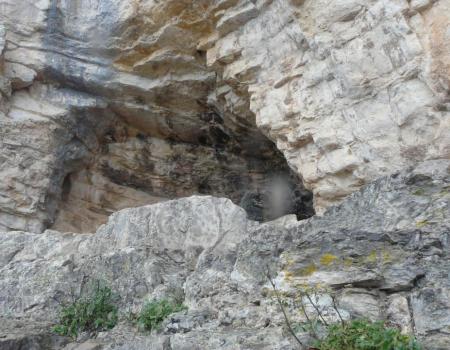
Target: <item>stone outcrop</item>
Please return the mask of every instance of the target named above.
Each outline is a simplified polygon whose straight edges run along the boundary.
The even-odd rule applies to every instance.
[[[450,207],[450,0],[0,0],[0,349],[153,349],[157,350],[230,349],[294,350],[296,345],[285,328],[284,319],[273,298],[267,272],[286,299],[286,308],[295,323],[305,321],[290,301],[303,286],[317,288],[324,317],[333,323],[337,318],[330,291],[334,293],[341,317],[383,319],[418,337],[428,350],[450,349],[449,257]],[[120,325],[89,340],[83,335],[76,341],[49,333],[62,305],[87,292],[91,281],[104,280],[120,297]],[[147,299],[181,298],[189,309],[168,317],[159,333],[139,333],[127,319],[127,313],[138,311]],[[298,334],[307,343],[308,335]]]
[[[222,78],[240,97],[239,87],[245,81],[251,111],[255,114],[257,126],[273,139],[293,169],[302,175],[306,186],[314,191],[316,209],[320,211],[379,176],[393,172],[426,159],[449,158],[450,153],[448,96],[450,85],[448,34],[450,23],[450,2],[445,0],[437,1],[363,1],[359,0],[319,1],[286,1],[241,2],[223,12],[217,25],[218,39],[208,51],[208,64],[222,67]]]
[[[48,0],[36,2],[1,0],[0,5],[0,107],[1,177],[0,226],[4,230],[23,230],[40,232],[49,227],[77,232],[91,232],[115,210],[199,193],[226,196],[246,208],[254,219],[271,219],[275,216],[272,203],[267,203],[274,178],[289,179],[286,186],[295,196],[285,199],[279,213],[296,213],[301,219],[311,215],[310,196],[301,184],[314,193],[315,208],[318,212],[379,177],[428,159],[449,159],[449,51],[448,47],[449,1],[361,0],[320,1],[270,0],[131,1],[126,0],[66,1]]]
[[[428,161],[416,167],[378,180],[344,200],[342,204],[327,211],[324,215],[299,222],[293,216],[262,224],[248,220],[244,211],[229,200],[210,197],[193,197],[116,212],[94,235],[66,234],[50,231],[41,234],[11,232],[0,235],[0,284],[1,296],[0,347],[17,350],[19,344],[35,344],[36,348],[59,348],[66,343],[66,349],[163,349],[296,349],[296,345],[284,328],[283,316],[274,301],[266,275],[268,268],[279,290],[288,295],[303,285],[329,287],[336,293],[338,308],[342,317],[368,317],[372,319],[386,319],[419,337],[427,349],[448,349],[450,342],[447,330],[450,325],[448,235],[450,227],[450,161]],[[102,333],[95,339],[78,344],[49,334],[49,328],[56,320],[60,305],[84,293],[90,281],[97,279],[105,280],[120,297],[121,324],[109,332]],[[127,312],[139,310],[145,300],[163,297],[181,297],[190,310],[170,316],[159,333],[137,333],[126,317]],[[324,314],[329,321],[336,320],[336,315],[325,307],[331,302],[326,291],[320,297],[325,308]],[[302,321],[297,311],[291,306],[286,307],[293,321]]]
[[[303,218],[312,215],[311,194],[303,188],[300,177],[290,170],[281,153],[257,128],[253,119],[236,112],[225,112],[222,104],[209,98],[216,85],[216,73],[206,66],[206,57],[195,48],[201,34],[187,28],[189,21],[204,21],[201,9],[192,4],[177,6],[176,2],[158,6],[150,3],[130,5],[128,1],[76,2],[45,1],[37,3],[1,1],[2,68],[5,90],[1,118],[1,176],[4,180],[0,192],[3,198],[0,204],[0,226],[4,230],[22,230],[40,232],[49,227],[72,232],[93,232],[112,213],[120,209],[196,194],[210,194],[227,197],[246,208],[251,219],[268,220],[286,213],[294,213]],[[178,13],[195,18],[175,17]],[[167,16],[174,16],[172,24]]]

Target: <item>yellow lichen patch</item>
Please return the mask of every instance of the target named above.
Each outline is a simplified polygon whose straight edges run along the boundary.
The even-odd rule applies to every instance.
[[[291,267],[295,262],[295,260],[286,252],[287,253],[283,253],[281,257],[284,262],[284,267],[287,268]]]
[[[304,290],[306,290],[311,287],[310,286],[308,283],[296,283],[294,286],[295,290],[296,288],[297,294],[301,294]]]
[[[294,276],[292,272],[288,271],[284,271],[284,279],[288,282],[292,280],[293,276]]]
[[[305,267],[306,268],[298,269],[295,274],[295,275],[300,276],[309,276],[313,274],[313,273],[317,271],[317,269],[316,265],[312,263]]]
[[[377,252],[374,250],[366,257],[365,262],[368,263],[376,263],[377,261]]]
[[[322,256],[320,259],[320,264],[324,266],[328,266],[334,263],[337,259],[338,258],[334,255],[328,253],[323,255]]]
[[[416,222],[416,227],[421,228],[425,226],[429,223],[428,220],[421,220]]]
[[[383,263],[386,264],[390,263],[392,262],[392,258],[390,252],[386,251],[388,250],[383,250],[382,255]]]
[[[354,261],[352,258],[348,257],[344,259],[343,262],[344,266],[347,267],[351,267],[353,265]]]

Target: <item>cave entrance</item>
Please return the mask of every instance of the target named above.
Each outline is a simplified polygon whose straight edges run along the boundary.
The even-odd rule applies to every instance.
[[[95,232],[96,228],[105,222],[110,214],[123,208],[134,207],[197,194],[228,198],[245,209],[250,219],[257,221],[268,221],[287,214],[295,214],[300,220],[313,215],[312,194],[303,187],[301,179],[291,171],[282,155],[271,142],[254,127],[248,126],[231,129],[218,113],[210,111],[193,120],[183,120],[182,132],[163,134],[161,125],[152,124],[147,127],[131,118],[118,117],[115,123],[99,139],[99,147],[86,165],[66,176],[63,182],[61,200],[53,229],[61,231],[80,232]],[[179,128],[174,119],[170,122],[163,120],[164,125],[174,129]]]

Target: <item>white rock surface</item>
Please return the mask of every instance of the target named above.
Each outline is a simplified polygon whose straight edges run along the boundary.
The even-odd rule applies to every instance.
[[[284,321],[269,293],[265,271],[269,267],[279,288],[289,295],[297,285],[325,285],[336,290],[338,306],[344,316],[386,319],[419,336],[430,350],[448,350],[450,315],[448,270],[450,111],[450,0],[162,0],[0,0],[0,232],[0,346],[61,348],[68,341],[48,334],[61,304],[83,294],[88,280],[105,279],[121,297],[121,311],[137,311],[148,298],[182,296],[190,311],[170,317],[160,335],[136,335],[123,318],[116,329],[84,344],[69,344],[67,349],[220,349],[293,350],[296,343],[283,331]],[[245,212],[227,199],[196,197],[174,201],[166,200],[203,192],[228,197],[261,220],[287,213],[311,216],[311,197],[287,167],[287,163],[314,194],[315,209],[325,215],[298,223],[292,215],[263,225],[247,219]],[[329,309],[331,297],[325,293],[320,300]],[[120,211],[106,218],[119,209],[153,203],[157,204]],[[58,233],[49,229],[97,234]],[[396,170],[421,164],[398,175]],[[335,321],[332,311],[326,316]]]
[[[208,52],[208,64],[221,67],[223,80],[237,92],[242,84],[246,85],[251,110],[256,116],[257,125],[273,139],[292,167],[301,174],[307,187],[313,190],[316,210],[320,211],[375,178],[427,159],[450,158],[449,112],[450,52],[447,45],[450,29],[450,4],[448,0],[430,1],[352,0],[328,1],[308,0],[298,3],[282,0],[278,1],[257,1],[258,15],[226,36],[222,36]]]
[[[251,156],[259,158],[268,144],[251,125],[255,123],[282,151],[289,164],[314,193],[315,208],[319,212],[377,177],[425,160],[450,157],[450,124],[449,100],[450,50],[448,45],[450,25],[450,0],[427,1],[385,0],[294,1],[284,0],[186,1],[171,0],[162,2],[113,0],[101,1],[41,1],[37,2],[1,0],[0,5],[0,47],[3,54],[3,76],[0,83],[3,98],[0,110],[7,112],[1,123],[6,126],[13,122],[16,129],[43,122],[43,132],[54,143],[50,130],[61,127],[43,120],[54,119],[51,97],[40,97],[38,105],[20,90],[36,82],[55,83],[61,87],[66,87],[103,98],[107,104],[81,113],[92,115],[101,107],[108,115],[118,114],[141,133],[154,137],[198,144],[205,123],[200,116],[213,109],[226,123],[218,128],[231,136]],[[55,218],[45,207],[58,204],[37,194],[24,194],[25,179],[19,182],[12,180],[8,191],[1,192],[12,205],[1,205],[3,227],[13,229],[6,216],[22,216],[19,220],[30,220],[29,226],[46,226],[45,221],[53,222]],[[104,221],[98,211],[111,212],[118,209],[95,201],[82,208],[76,194],[61,215],[70,223],[70,211],[79,210],[92,217],[92,223]],[[39,194],[51,198],[53,190],[43,182],[62,184],[61,173],[68,174],[68,170],[57,169],[56,174],[40,175]],[[128,194],[140,204],[144,194],[134,195],[132,190]],[[68,141],[63,141],[54,151],[60,155]],[[152,202],[168,197],[154,192]],[[67,110],[68,101],[63,99],[57,103]],[[28,207],[30,215],[14,208]],[[76,100],[85,99],[76,92],[71,92]],[[16,164],[28,169],[28,164],[16,160]],[[92,127],[84,121],[79,121],[84,129]],[[33,173],[23,173],[22,177],[33,178]],[[1,154],[9,153],[4,143]],[[109,192],[103,185],[99,192]],[[200,184],[191,182],[188,186],[194,187]],[[88,176],[98,176],[98,170]]]
[[[207,2],[178,5],[178,1],[164,3],[117,1],[43,1],[37,2],[1,0],[0,15],[3,61],[0,85],[5,97],[0,106],[5,115],[0,115],[1,132],[6,134],[0,137],[0,175],[4,180],[0,193],[0,229],[5,230],[23,230],[41,232],[46,228],[77,232],[93,232],[112,213],[123,208],[148,204],[195,194],[211,194],[227,197],[246,208],[252,219],[265,220],[292,212],[303,218],[312,215],[310,194],[291,171],[282,155],[246,115],[224,111],[222,106],[208,101],[208,96],[215,88],[216,73],[206,66],[205,54],[196,49],[197,42],[213,28],[209,23],[213,8]],[[278,177],[286,180],[288,192],[282,204],[270,202]],[[203,5],[211,7],[205,14]]]

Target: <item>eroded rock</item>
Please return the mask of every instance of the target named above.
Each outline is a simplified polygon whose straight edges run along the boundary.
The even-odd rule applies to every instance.
[[[248,106],[232,111],[223,109],[223,103],[211,97],[217,86],[215,71],[207,67],[205,53],[197,49],[197,42],[212,30],[211,18],[215,7],[211,2],[159,3],[144,1],[131,4],[127,1],[77,2],[50,1],[33,4],[4,1],[2,7],[1,49],[4,63],[0,81],[7,98],[0,106],[6,110],[0,121],[5,135],[1,138],[2,174],[5,184],[0,191],[5,198],[0,205],[0,226],[2,230],[21,230],[41,232],[47,228],[77,232],[92,232],[116,210],[197,194],[209,194],[228,197],[238,204],[243,203],[252,220],[270,220],[281,215],[292,213],[304,218],[313,215],[310,193],[304,189],[298,174],[292,173],[280,152],[256,127],[254,119],[241,114]],[[272,185],[280,177],[293,195],[286,196],[280,205],[272,203]],[[11,146],[11,127],[18,131]],[[44,136],[39,140],[29,140],[35,134]]]
[[[301,183],[314,192],[315,209],[319,212],[377,178],[429,159],[449,158],[449,77],[448,56],[449,1],[394,1],[380,0],[348,1],[218,1],[205,0],[181,3],[177,0],[163,2],[110,0],[89,2],[46,1],[33,4],[5,0],[2,4],[0,46],[4,63],[0,80],[2,124],[19,130],[34,125],[55,144],[42,155],[2,162],[16,175],[4,174],[10,184],[2,191],[6,201],[1,207],[1,224],[4,230],[24,229],[38,232],[53,225],[56,229],[82,232],[93,231],[108,215],[133,203],[137,206],[199,193],[230,197],[235,203],[257,203],[249,210],[254,219],[273,219],[264,215],[270,205],[258,203],[273,175],[289,176],[288,164],[298,177],[289,185],[303,193],[290,201],[287,212],[307,217],[313,214]],[[98,148],[91,149],[80,164],[59,164],[57,159],[41,162],[41,158],[67,155],[71,150],[73,126],[67,126],[66,137],[53,134],[52,130],[62,129],[61,119],[75,121],[81,127],[74,137],[83,139],[92,125],[85,120],[120,119],[127,127],[112,124],[101,128]],[[43,84],[53,91],[46,96],[27,97],[22,89]],[[73,189],[61,204],[62,185],[66,176],[73,180]],[[75,104],[58,98],[61,89],[79,101]],[[93,98],[103,100],[93,109],[80,102]],[[30,168],[50,169],[49,173],[20,172],[21,168]],[[2,143],[2,153],[8,158],[11,146]],[[87,219],[82,226],[74,212],[82,213]],[[65,109],[65,117],[53,115],[55,109]],[[30,180],[40,184],[27,194]],[[28,144],[27,137],[21,136],[16,143]],[[18,149],[23,154],[31,152],[23,146]],[[40,109],[35,106],[35,98],[42,102]]]
[[[138,311],[145,301],[152,298],[178,297],[183,299],[189,310],[169,317],[165,322],[160,333],[136,335],[136,331],[122,314],[120,325],[109,332],[103,333],[95,340],[100,349],[139,348],[149,343],[155,349],[165,349],[169,344],[174,349],[246,349],[254,347],[261,349],[294,349],[296,344],[284,329],[284,319],[273,298],[267,276],[269,270],[278,288],[288,297],[304,287],[320,288],[319,303],[330,323],[338,320],[329,292],[333,291],[342,318],[369,317],[373,319],[388,319],[406,331],[413,331],[429,349],[446,349],[449,340],[446,331],[448,325],[448,254],[450,165],[450,161],[431,161],[379,180],[367,186],[324,214],[299,223],[288,219],[261,224],[248,220],[244,211],[229,200],[210,197],[193,197],[117,212],[94,235],[64,234],[52,231],[41,234],[18,232],[4,233],[0,238],[1,257],[0,286],[3,292],[0,302],[3,313],[1,333],[10,337],[19,324],[33,325],[33,334],[48,334],[50,325],[56,322],[60,305],[85,291],[90,280],[103,279],[121,296],[120,312]],[[294,305],[288,303],[287,310],[294,322],[304,320]]]

